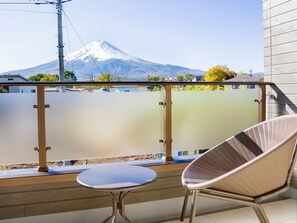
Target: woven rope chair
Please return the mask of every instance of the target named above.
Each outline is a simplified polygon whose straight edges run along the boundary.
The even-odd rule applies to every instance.
[[[215,198],[227,201],[231,201],[253,207],[261,223],[270,223],[264,211],[264,210],[258,202],[288,190],[294,164],[296,160],[297,119],[297,115],[287,115],[266,121],[256,125],[232,137],[220,144],[214,147],[204,154],[196,159],[187,166],[182,175],[182,184],[187,189],[180,221],[184,220],[188,198],[191,193],[193,194],[190,221],[194,223],[197,195],[211,198]]]

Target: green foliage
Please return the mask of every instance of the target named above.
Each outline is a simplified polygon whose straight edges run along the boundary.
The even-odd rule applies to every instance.
[[[166,79],[162,76],[150,76],[149,74],[148,79],[148,81],[151,82],[158,82],[163,81]],[[161,91],[162,89],[163,88],[159,85],[155,85],[153,86],[149,86],[148,89],[150,91]]]
[[[204,80],[208,82],[220,82],[233,78],[237,76],[236,72],[233,71],[229,69],[226,65],[222,66],[223,65],[218,65],[208,70],[204,76]],[[224,89],[224,86],[209,86],[207,87],[213,90],[218,89]]]
[[[96,78],[95,77],[95,81],[102,82],[110,82],[111,80],[111,75],[108,73],[104,73],[106,74],[103,74],[100,76]]]
[[[188,74],[184,75],[184,81],[192,81],[196,76],[192,74]]]
[[[237,76],[236,72],[233,71],[228,68],[227,66],[218,65],[208,70],[204,76],[204,80],[209,82],[220,81],[224,81],[233,78]]]
[[[177,75],[177,81],[192,81],[196,76],[192,74],[186,74],[184,75],[181,74]]]
[[[52,82],[57,81],[59,80],[59,76],[55,74],[45,74],[39,73],[35,75],[29,77],[28,80],[32,81],[45,82]]]
[[[177,77],[177,81],[184,81],[184,76],[182,75],[178,75]]]
[[[174,86],[172,87],[172,91],[201,91],[208,90],[206,86],[202,85],[189,85],[185,86]]]
[[[155,86],[150,86],[148,87],[148,91],[155,91],[153,92],[159,91],[157,92],[162,91],[162,86],[158,85],[153,85]]]
[[[44,75],[48,75],[46,74],[38,73],[38,74],[30,76],[28,79],[28,80],[33,81],[42,81],[40,80],[46,76]]]
[[[148,79],[149,80],[147,81],[152,82],[164,81],[164,77],[162,76],[150,76],[149,74]]]
[[[103,74],[100,76],[94,79],[95,82],[110,82],[111,80],[111,75],[108,73],[104,73],[106,74]],[[109,87],[105,86],[94,86],[90,89],[98,89],[102,88],[109,89]]]
[[[148,81],[151,82],[158,82],[163,81],[166,79],[162,76],[150,76],[149,74],[148,79]],[[149,86],[148,89],[150,91],[161,91],[162,89],[163,88],[159,85],[152,85],[154,86]]]
[[[59,81],[59,75],[55,74],[45,74],[39,73],[35,75],[29,77],[28,80],[32,81],[43,82],[55,82]],[[74,72],[72,71],[67,71],[67,69],[64,73],[65,81],[76,81],[77,79]]]
[[[73,82],[77,81],[77,78],[74,72],[75,71],[71,71],[65,70],[64,73],[64,77],[65,81],[68,81]]]
[[[0,93],[8,93],[7,89],[5,87],[1,86],[0,87]]]
[[[204,85],[190,85],[186,86],[184,90],[187,91],[202,91],[207,90],[206,86]]]
[[[41,77],[40,82],[55,82],[59,81],[59,76],[56,74],[49,74],[45,75],[42,79]]]

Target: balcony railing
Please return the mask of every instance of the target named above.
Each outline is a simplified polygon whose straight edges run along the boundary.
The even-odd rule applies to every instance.
[[[164,153],[165,161],[172,161],[174,153],[179,150],[187,150],[202,149],[212,146],[239,131],[265,119],[266,109],[266,85],[273,85],[269,82],[114,82],[17,82],[12,83],[0,83],[0,86],[36,86],[36,93],[20,94],[0,94],[0,115],[1,125],[0,132],[1,164],[29,162],[39,162],[39,172],[48,172],[48,161],[77,159],[157,153]],[[46,92],[47,87],[56,87],[58,86],[87,86],[91,87],[138,86],[144,87],[157,86],[160,91],[105,93],[54,93]],[[228,90],[204,91],[174,91],[173,87],[183,88],[188,85],[201,86],[230,86]],[[233,85],[242,85],[246,86],[255,85],[259,89],[232,90]],[[35,151],[38,151],[38,159],[34,159]],[[37,110],[37,116],[33,109],[33,108]]]

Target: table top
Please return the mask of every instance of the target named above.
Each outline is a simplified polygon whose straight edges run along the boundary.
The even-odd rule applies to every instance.
[[[107,166],[102,166],[94,168],[84,171],[77,176],[77,182],[82,185],[88,187],[100,190],[112,191],[113,190],[129,190],[145,185],[154,181],[157,179],[157,175],[155,171],[145,167],[128,165],[109,165]]]

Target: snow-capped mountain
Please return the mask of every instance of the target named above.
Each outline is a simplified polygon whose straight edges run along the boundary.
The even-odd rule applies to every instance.
[[[93,73],[94,76],[106,73],[110,73],[111,75],[123,77],[127,80],[147,80],[148,75],[165,76],[175,76],[179,74],[185,74],[189,73],[202,76],[205,71],[191,69],[183,67],[171,65],[165,65],[151,62],[129,55],[116,47],[105,41],[95,41],[80,49],[68,55],[65,55],[65,70],[73,70],[78,78],[78,80],[86,80],[86,77]],[[7,74],[19,74],[27,77],[39,73],[49,73],[54,74],[58,73],[58,60],[55,60],[48,63],[25,69],[5,72]]]
[[[138,62],[141,60],[137,58],[129,55],[112,45],[105,41],[96,41],[91,43],[84,48],[82,48],[64,57],[66,62],[70,62],[74,60],[82,60],[86,61],[90,59],[90,57],[92,57],[99,62],[101,61],[105,61],[111,59],[116,59],[128,61],[134,61]]]

